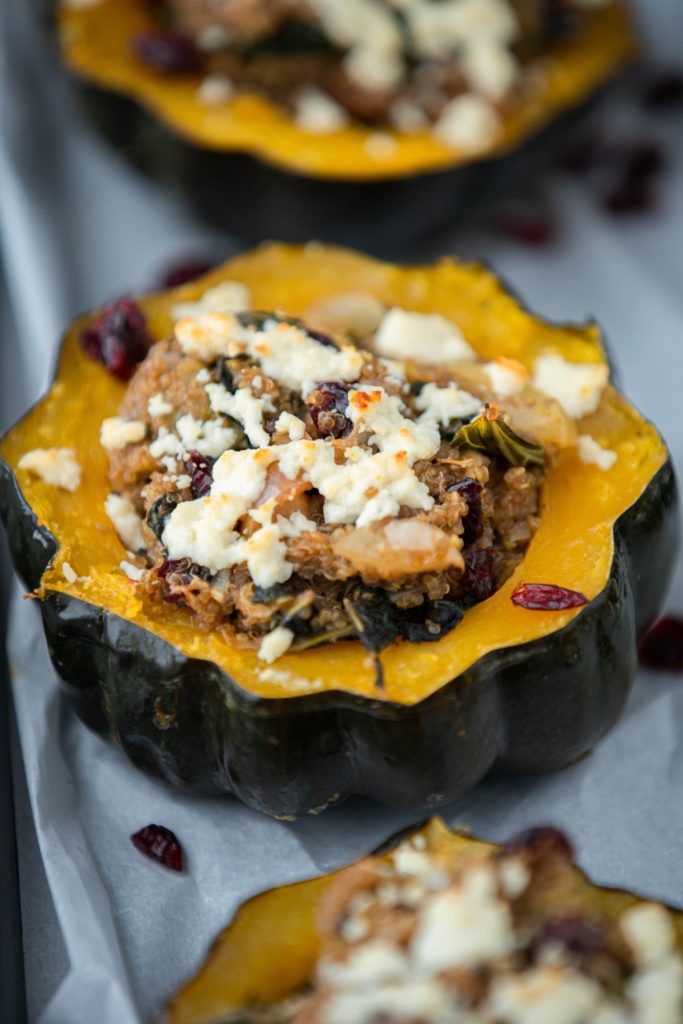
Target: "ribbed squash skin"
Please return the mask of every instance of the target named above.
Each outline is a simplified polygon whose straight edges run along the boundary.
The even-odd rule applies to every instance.
[[[257,895],[239,908],[233,920],[218,937],[199,971],[171,1001],[162,1020],[164,1024],[211,1024],[228,1019],[238,1024],[241,1009],[281,1001],[301,989],[310,981],[320,951],[320,937],[316,928],[316,913],[319,902],[330,885],[344,875],[348,868],[318,878],[272,889]],[[415,831],[402,834],[385,844],[382,854],[408,836],[423,835],[430,853],[446,855],[455,862],[467,860],[492,849],[492,845],[450,830],[441,820],[434,818]],[[633,893],[594,885],[576,867],[572,881],[573,911],[577,911],[577,901],[587,916],[617,917],[639,900]],[[562,879],[557,887],[538,896],[540,912],[557,914],[562,912]],[[671,911],[679,949],[683,947],[683,913]]]
[[[128,41],[136,32],[155,26],[153,8],[143,0],[103,0],[92,6],[70,7],[55,1],[52,5],[64,63],[75,78],[91,119],[123,154],[143,170],[177,189],[206,218],[252,242],[275,237],[300,243],[312,237],[358,246],[383,255],[395,254],[396,246],[448,227],[471,215],[517,179],[525,181],[534,167],[562,142],[583,108],[634,60],[637,44],[629,16],[621,0],[612,7],[592,14],[585,34],[561,48],[544,71],[548,90],[507,117],[502,133],[489,150],[475,157],[449,150],[426,133],[415,136],[392,134],[396,146],[382,159],[373,158],[366,145],[374,130],[356,124],[332,136],[314,136],[302,132],[287,113],[255,94],[241,99],[227,110],[202,106],[195,97],[203,75],[160,76],[130,55]]]
[[[56,390],[0,443],[0,502],[15,563],[30,589],[41,585],[41,607],[51,656],[76,713],[95,731],[111,735],[136,765],[184,789],[201,793],[233,792],[246,803],[275,816],[299,816],[358,792],[393,805],[433,807],[456,799],[490,771],[537,772],[558,768],[587,753],[618,719],[635,676],[637,635],[656,615],[669,579],[678,532],[676,485],[666,449],[654,430],[613,390],[596,418],[618,432],[622,467],[607,474],[576,462],[548,475],[541,525],[520,568],[490,600],[467,612],[461,626],[437,644],[397,645],[385,654],[386,692],[373,691],[372,674],[359,644],[345,643],[286,657],[277,666],[299,678],[296,695],[284,685],[260,682],[257,659],[214,638],[197,638],[183,609],[141,606],[130,597],[131,584],[115,569],[124,553],[98,504],[106,492],[106,458],[101,450],[84,462],[84,495],[92,483],[88,516],[77,493],[72,500],[83,522],[76,524],[66,496],[57,500],[14,468],[28,448],[80,438],[95,449],[99,421],[116,408],[123,388],[79,352],[76,337],[84,317],[66,341]],[[531,317],[481,268],[444,263],[433,268],[395,268],[337,250],[301,250],[272,246],[241,257],[199,283],[143,301],[154,333],[164,336],[171,302],[192,298],[224,276],[241,279],[256,290],[256,306],[274,305],[299,314],[312,297],[364,284],[394,303],[422,288],[421,308],[459,313],[481,337],[472,341],[484,355],[505,322],[529,333],[514,351],[523,358],[548,345],[586,357],[603,358],[596,330],[553,327]],[[572,585],[592,598],[584,609],[551,613],[526,612],[511,605],[509,592],[521,580]],[[58,567],[67,557],[79,572],[96,572],[93,585],[66,584]],[[594,503],[612,511],[605,525],[589,525]],[[76,379],[92,411],[80,413]]]

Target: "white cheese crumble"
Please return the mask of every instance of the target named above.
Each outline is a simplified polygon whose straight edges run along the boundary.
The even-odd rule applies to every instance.
[[[374,1024],[378,1021],[404,1022],[410,1024],[417,1020],[434,1024],[453,1024],[466,1018],[453,1016],[453,1000],[448,988],[439,981],[406,978],[393,980],[387,983],[367,985],[335,992],[323,1010],[322,1024]]]
[[[110,493],[105,500],[105,510],[125,548],[129,551],[135,552],[146,547],[142,528],[142,522],[129,499],[121,495]]]
[[[100,444],[109,451],[121,450],[131,444],[138,443],[144,439],[146,432],[145,424],[138,420],[130,420],[116,416],[103,419],[100,430]]]
[[[579,456],[582,462],[589,464],[594,464],[604,471],[609,471],[619,458],[615,451],[606,448],[601,445],[590,435],[579,435],[577,444]]]
[[[324,345],[312,338],[303,330],[294,325],[273,320],[265,323],[262,332],[248,332],[248,348],[251,355],[258,359],[265,374],[282,384],[305,395],[315,388],[316,382],[328,380],[356,381],[360,375],[363,364],[363,354],[353,346],[345,345],[339,348]]]
[[[280,626],[270,632],[261,642],[258,652],[258,658],[269,664],[271,664],[285,653],[290,647],[294,639],[294,633],[290,630],[284,627]]]
[[[525,891],[531,880],[531,875],[528,869],[521,860],[512,858],[507,858],[502,860],[499,866],[499,875],[503,891],[509,899],[516,899]]]
[[[54,448],[42,449],[38,448],[23,454],[18,463],[18,468],[29,471],[37,476],[46,483],[74,493],[81,484],[81,468],[76,458],[75,450],[70,448]]]
[[[645,966],[663,957],[673,950],[675,942],[675,934],[669,913],[660,904],[646,903],[634,906],[625,911],[620,918],[620,928],[633,952],[638,965]]]
[[[172,308],[172,316],[175,321],[185,318],[195,318],[208,313],[220,313],[227,314],[248,310],[251,304],[250,290],[241,282],[227,280],[208,289],[196,301],[177,303]]]
[[[540,966],[526,971],[522,974],[497,976],[493,978],[487,1009],[493,1018],[503,1020],[508,1024],[581,1024],[593,1019],[592,1015],[602,1000],[601,988],[595,981],[578,972],[567,968],[552,966]]]
[[[179,504],[168,517],[162,539],[170,559],[188,557],[215,572],[236,564],[236,543],[239,538],[234,529],[237,520],[249,510],[264,489],[267,469],[273,458],[269,449],[238,451],[227,450],[223,453],[213,467],[213,485],[209,496]]]
[[[149,446],[151,456],[161,461],[169,457],[173,460],[181,459],[191,450],[199,450],[200,454],[216,458],[235,445],[238,439],[238,433],[233,426],[227,426],[218,419],[203,421],[196,420],[190,413],[178,418],[176,425],[177,434],[163,427],[159,429],[157,437]]]
[[[376,939],[351,952],[345,962],[321,963],[321,975],[324,980],[339,987],[364,987],[384,982],[399,981],[407,974],[407,960],[405,954],[394,945],[384,940]]]
[[[557,353],[547,353],[537,358],[534,365],[533,384],[542,393],[557,400],[564,409],[571,417],[578,419],[597,410],[609,378],[609,369],[605,363],[593,363],[583,364],[569,362]]]
[[[143,577],[145,573],[144,569],[123,559],[119,564],[119,567],[126,576],[131,580],[138,583]]]
[[[78,575],[72,567],[69,562],[65,561],[62,565],[62,573],[65,579],[68,583],[72,584],[78,579]]]
[[[529,379],[529,374],[525,367],[516,360],[504,357],[500,357],[493,361],[483,364],[482,368],[486,374],[493,392],[500,397],[507,397],[517,394],[523,390]]]
[[[414,403],[417,409],[422,412],[421,421],[425,422],[432,421],[444,427],[459,419],[468,419],[481,411],[482,407],[481,400],[452,383],[442,387],[434,383],[427,383],[416,398]]]
[[[435,973],[455,967],[468,967],[486,964],[511,952],[514,946],[514,936],[509,908],[498,896],[498,878],[492,867],[483,864],[469,868],[459,887],[439,892],[427,899],[413,939],[411,948],[413,960],[420,969]]]
[[[295,105],[295,122],[305,132],[322,135],[338,132],[348,124],[349,118],[347,112],[326,93],[314,86],[309,86],[299,91]]]
[[[234,86],[230,78],[221,73],[217,72],[208,75],[205,77],[196,92],[196,98],[199,103],[206,106],[221,106],[230,100],[234,93]]]
[[[173,412],[173,407],[171,403],[167,401],[161,393],[157,392],[148,399],[147,408],[148,415],[152,418],[158,418],[169,415]]]
[[[627,991],[635,1006],[637,1014],[637,1024],[679,1024],[683,1018],[683,966],[678,956],[668,955],[652,963],[633,977],[629,983]]]
[[[501,126],[500,117],[494,108],[483,98],[470,93],[465,93],[449,101],[442,110],[432,129],[432,133],[438,141],[455,150],[474,153],[487,147],[493,142]]]
[[[462,66],[465,77],[474,91],[493,101],[499,101],[512,89],[519,77],[520,65],[506,45],[494,40],[481,40],[465,48],[462,57]]]
[[[347,416],[353,424],[369,434],[369,443],[383,453],[390,454],[406,453],[410,466],[420,459],[427,459],[433,456],[440,446],[440,433],[434,421],[416,422],[404,416],[401,411],[401,402],[399,398],[388,395],[382,387],[370,386],[350,390]]]
[[[304,437],[306,429],[305,424],[300,418],[284,410],[280,415],[275,423],[275,430],[280,433],[284,433],[289,437],[290,441],[299,441]]]
[[[183,315],[175,324],[175,337],[181,349],[186,355],[195,356],[205,362],[210,363],[227,353],[230,340],[240,340],[243,330],[234,316],[227,312],[199,312],[195,314]]]
[[[378,355],[401,359],[412,359],[419,362],[437,364],[466,359],[476,358],[476,354],[455,324],[439,314],[427,314],[409,311],[396,307],[389,310],[384,317],[377,331],[373,346]]]
[[[221,414],[227,415],[238,421],[244,427],[245,433],[250,443],[256,447],[268,446],[270,442],[270,437],[263,427],[263,420],[265,412],[274,412],[274,406],[270,397],[266,395],[260,398],[256,397],[249,388],[241,388],[232,394],[221,384],[208,384],[206,388],[212,411]]]

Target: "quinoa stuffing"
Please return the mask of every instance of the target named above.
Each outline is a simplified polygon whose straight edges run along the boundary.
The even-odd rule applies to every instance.
[[[303,130],[324,135],[343,128],[350,119],[407,133],[429,130],[445,144],[456,149],[475,150],[490,144],[507,112],[534,87],[542,74],[543,64],[563,42],[578,35],[597,8],[610,5],[608,0],[411,0],[244,0],[165,0],[167,23],[186,47],[192,43],[205,62],[208,71],[198,95],[209,106],[229,102],[237,90],[256,90],[288,108]],[[369,150],[382,149],[376,138]]]
[[[309,308],[305,322],[270,312],[229,310],[226,295],[243,306],[250,302],[244,286],[228,282],[178,310],[172,337],[154,344],[131,378],[117,415],[102,422],[101,440],[108,453],[110,490],[105,509],[141,572],[127,573],[144,596],[189,608],[197,629],[220,631],[232,645],[255,648],[266,663],[286,653],[356,636],[374,656],[398,638],[419,642],[438,639],[457,626],[467,608],[486,599],[509,577],[524,555],[538,525],[545,467],[558,450],[579,445],[576,419],[597,408],[609,374],[603,364],[571,364],[552,354],[541,356],[531,372],[513,360],[480,361],[456,324],[440,316],[384,307],[370,294],[336,295]]]

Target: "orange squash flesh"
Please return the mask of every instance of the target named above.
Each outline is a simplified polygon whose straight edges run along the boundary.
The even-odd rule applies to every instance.
[[[234,649],[220,635],[197,632],[186,609],[141,600],[119,566],[126,553],[102,507],[108,490],[106,453],[98,443],[101,419],[115,413],[125,387],[80,352],[78,334],[94,315],[79,319],[65,340],[57,382],[46,396],[0,444],[0,456],[16,474],[26,501],[59,542],[59,552],[42,578],[42,587],[102,606],[166,640],[189,657],[209,659],[225,670],[243,690],[261,697],[301,696],[334,689],[407,705],[416,704],[471,667],[488,652],[509,648],[547,636],[567,624],[582,611],[530,612],[511,603],[510,594],[520,582],[547,582],[577,590],[593,600],[605,587],[612,567],[614,522],[639,498],[668,457],[658,432],[615,390],[609,387],[597,412],[580,423],[579,428],[618,453],[617,463],[607,472],[581,462],[575,452],[564,452],[548,470],[543,492],[541,522],[525,557],[513,576],[487,601],[468,610],[458,629],[434,644],[395,644],[383,654],[386,684],[384,692],[376,692],[374,669],[357,641],[326,646],[323,657],[311,658],[307,652],[285,656],[276,663],[277,672],[265,673],[254,652]],[[370,290],[385,303],[444,314],[458,324],[477,352],[486,359],[505,354],[531,366],[537,354],[549,348],[576,362],[603,361],[604,355],[597,327],[552,326],[526,312],[485,269],[445,260],[434,267],[394,267],[345,251],[310,245],[301,249],[270,245],[237,258],[191,285],[139,300],[156,338],[167,336],[171,327],[169,309],[175,302],[192,300],[222,279],[238,280],[249,286],[254,308],[279,310],[301,316],[312,301],[346,291]],[[49,486],[17,466],[25,451],[57,445],[75,448],[84,473],[81,487],[74,495]],[[62,573],[66,561],[80,578],[70,584]]]
[[[285,111],[260,95],[245,92],[222,107],[208,107],[196,98],[203,73],[164,76],[147,67],[130,52],[130,41],[136,33],[157,27],[152,4],[139,0],[102,0],[88,5],[58,3],[58,25],[63,57],[70,70],[81,79],[106,91],[129,97],[150,111],[177,135],[202,148],[227,152],[247,152],[281,168],[315,178],[365,181],[405,177],[468,164],[474,155],[449,149],[427,132],[416,134],[391,133],[391,145],[381,147],[381,158],[376,157],[377,147],[367,146],[374,130],[355,123],[327,137],[304,133]],[[532,85],[504,116],[500,132],[490,147],[475,157],[491,157],[510,151],[565,111],[580,104],[597,91],[634,57],[638,44],[623,0],[615,0],[614,4],[586,15],[586,29],[542,62]]]
[[[310,981],[320,948],[320,941],[315,924],[316,907],[324,891],[343,871],[310,881],[266,891],[243,905],[232,922],[218,937],[199,972],[176,996],[170,1004],[163,1019],[164,1024],[219,1024],[230,1014],[244,1008],[278,1002],[297,992]],[[578,869],[574,869],[571,881],[571,910],[599,916],[617,917],[639,900],[631,893],[592,885]],[[433,819],[414,833],[425,836],[428,851],[438,851],[456,863],[494,848],[493,844],[483,842],[452,831],[439,819]],[[539,897],[539,911],[548,906],[540,901],[549,898],[556,913],[564,908],[562,887],[558,886],[551,894]],[[674,912],[673,917],[679,948],[683,948],[683,912]]]

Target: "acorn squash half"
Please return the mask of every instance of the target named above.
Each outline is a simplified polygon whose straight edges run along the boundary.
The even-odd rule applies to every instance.
[[[80,351],[79,334],[98,314],[81,317],[66,335],[54,384],[46,396],[0,443],[0,503],[16,565],[30,589],[37,588],[51,656],[71,703],[88,726],[113,738],[136,765],[190,791],[233,794],[273,816],[302,815],[359,792],[394,805],[433,806],[454,800],[490,771],[537,772],[559,768],[589,751],[619,717],[635,675],[637,635],[655,618],[669,579],[677,537],[676,486],[666,447],[655,429],[610,384],[597,411],[579,425],[619,455],[607,473],[567,450],[548,468],[543,489],[540,525],[516,573],[488,600],[466,611],[460,626],[436,643],[395,644],[384,652],[385,689],[376,690],[374,665],[358,642],[341,642],[283,657],[266,677],[254,652],[232,648],[218,633],[199,633],[182,607],[141,602],[119,565],[126,553],[104,511],[108,457],[98,442],[101,420],[115,413],[125,386]],[[387,304],[453,317],[482,357],[511,356],[531,366],[539,351],[555,350],[574,362],[602,362],[604,354],[597,326],[554,326],[526,312],[486,268],[444,260],[432,266],[398,267],[345,251],[313,244],[300,249],[273,244],[240,256],[195,283],[139,300],[153,337],[167,337],[171,328],[170,308],[226,278],[245,282],[254,306],[301,315],[313,301],[342,292],[369,291]],[[33,448],[74,447],[84,472],[80,488],[74,494],[53,488],[17,466],[22,455]],[[590,601],[584,608],[533,612],[511,602],[513,589],[526,582],[550,583],[582,592]],[[69,583],[62,568],[67,561],[77,577]]]
[[[371,145],[377,129],[357,122],[331,135],[313,135],[302,130],[284,108],[255,93],[243,93],[225,105],[208,107],[196,98],[205,71],[166,76],[146,66],[131,53],[130,41],[136,34],[159,27],[158,8],[147,0],[101,0],[85,4],[54,0],[62,61],[80,85],[92,118],[121,152],[147,171],[177,187],[203,215],[252,241],[275,237],[302,242],[313,236],[378,251],[471,214],[474,207],[502,188],[509,188],[511,176],[526,173],[530,163],[547,151],[549,132],[564,142],[572,115],[633,61],[638,45],[624,0],[584,14],[585,28],[553,49],[534,88],[510,110],[491,146],[475,155],[447,147],[428,132],[409,134],[382,129],[381,147]]]
[[[196,975],[174,996],[162,1017],[163,1024],[251,1024],[282,1019],[265,1015],[265,1010],[305,991],[313,976],[323,940],[317,925],[320,905],[333,885],[342,890],[345,876],[357,871],[356,864],[321,877],[268,890],[250,899],[239,908],[233,920],[217,938]],[[614,921],[641,900],[631,892],[596,886],[563,854],[544,865],[543,887],[526,900],[530,919],[562,920],[563,914],[571,915],[571,922],[584,917]],[[375,858],[387,861],[387,853],[401,840],[407,843],[416,839],[425,852],[453,865],[502,849],[451,830],[436,817],[415,830],[389,841]],[[683,951],[683,913],[670,910],[677,952]],[[541,855],[553,857],[552,847]]]

